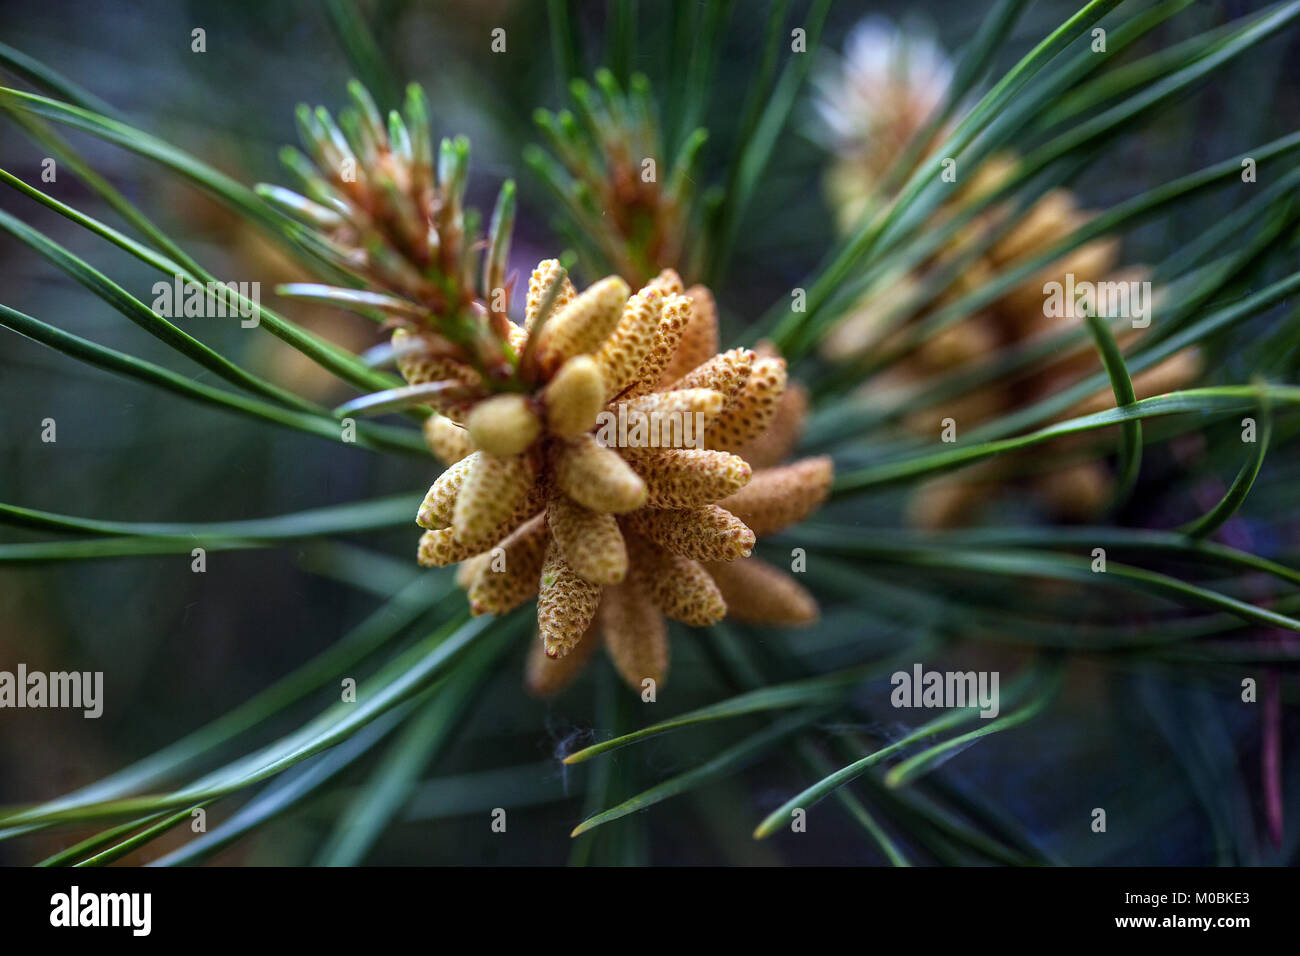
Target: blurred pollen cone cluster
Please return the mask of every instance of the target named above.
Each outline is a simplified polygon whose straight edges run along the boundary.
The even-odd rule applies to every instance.
[[[879,200],[882,185],[896,158],[920,133],[945,100],[953,72],[952,64],[934,36],[920,28],[901,30],[885,17],[871,15],[855,26],[846,39],[844,56],[837,61],[827,54],[830,64],[815,71],[813,78],[817,124],[812,134],[838,157],[827,174],[826,187],[840,229],[846,231],[863,217],[873,200]]]
[[[892,275],[877,284],[822,342],[823,358],[846,366],[899,350],[901,357],[861,386],[856,395],[872,401],[902,401],[920,385],[972,368],[1002,350],[1061,335],[1068,326],[1083,330],[1083,319],[1073,313],[1052,317],[1045,308],[1045,283],[1135,283],[1150,279],[1142,266],[1120,268],[1119,239],[1105,236],[1082,244],[968,316],[915,343],[915,324],[1074,233],[1093,217],[1068,188],[1054,188],[1018,212],[1013,201],[995,203],[958,231],[950,242],[912,272]],[[931,36],[906,33],[875,17],[852,32],[839,74],[819,77],[818,113],[831,131],[837,157],[827,180],[841,229],[848,231],[873,204],[893,199],[882,192],[887,172],[944,101],[952,69]],[[1030,475],[1026,456],[1011,456],[922,484],[908,509],[913,522],[926,527],[945,527],[967,523],[1006,484],[1019,481],[1053,516],[1073,520],[1087,520],[1110,500],[1113,482],[1109,467],[1098,461],[1071,462],[1071,452],[1105,437],[1101,432],[1051,443],[1052,468],[1044,469],[1042,452],[1035,455]],[[942,419],[953,418],[959,429],[968,429],[1057,393],[1103,368],[1090,336],[1065,344],[1027,376],[1002,378],[901,417],[904,429],[917,434],[936,435]],[[954,187],[954,196],[934,219],[935,227],[1005,184],[1016,172],[1017,157],[1005,153],[991,156]],[[1137,399],[1186,386],[1200,374],[1202,362],[1196,350],[1184,350],[1132,377]],[[1115,406],[1109,385],[1058,416],[1067,418]],[[961,261],[955,278],[934,296],[935,277]],[[1131,346],[1143,330],[1123,329],[1116,336],[1121,347]],[[942,131],[926,147],[931,150],[944,138]],[[1157,289],[1153,311],[1161,305]]]

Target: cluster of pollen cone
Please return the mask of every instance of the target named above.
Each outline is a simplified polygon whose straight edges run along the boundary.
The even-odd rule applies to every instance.
[[[1048,282],[1132,286],[1151,279],[1149,269],[1121,265],[1119,238],[1103,236],[1084,242],[973,310],[972,314],[935,331],[906,351],[921,321],[973,294],[1085,227],[1093,215],[1068,188],[1058,187],[1045,192],[1024,209],[1009,201],[995,202],[975,216],[925,262],[885,277],[821,342],[821,353],[829,363],[850,366],[898,351],[900,355],[853,394],[879,406],[901,401],[936,381],[970,373],[999,353],[1025,349],[1083,322],[1077,313],[1049,314],[1044,305]],[[839,153],[826,183],[842,232],[848,234],[866,211],[892,199],[901,181],[887,182],[887,174],[912,143],[931,157],[952,130],[925,131],[946,97],[955,70],[933,36],[871,16],[851,31],[841,67],[819,76],[816,109],[824,127],[819,134]],[[1052,443],[1052,455],[1009,455],[922,483],[908,506],[909,520],[924,527],[943,528],[971,523],[997,494],[1013,486],[1027,493],[1055,519],[1090,521],[1113,497],[1114,479],[1108,466],[1087,451],[1094,437],[1072,436]],[[946,416],[964,430],[1043,401],[1103,370],[1090,336],[1059,344],[1030,375],[1003,377],[901,417],[902,426],[915,434],[932,435]],[[935,213],[931,224],[938,229],[965,207],[986,199],[1013,180],[1020,161],[1013,153],[997,153],[958,173],[951,201]],[[1132,376],[1133,391],[1139,400],[1190,385],[1204,370],[1200,351],[1189,347]],[[1108,384],[1058,415],[1063,419],[1112,408],[1116,402]],[[1118,343],[1127,350],[1144,334],[1138,326],[1117,332]],[[949,269],[955,275],[937,296],[926,289]]]
[[[423,339],[418,329],[399,329],[393,337],[400,370],[409,384],[447,383],[435,392],[425,434],[434,453],[448,465],[419,507],[421,565],[455,565],[474,614],[502,614],[536,597],[539,634],[526,674],[529,689],[544,696],[563,689],[602,642],[623,679],[636,689],[665,678],[669,656],[666,618],[704,627],[728,615],[751,622],[792,625],[816,618],[815,600],[790,575],[751,556],[757,538],[798,522],[825,500],[832,476],[830,459],[814,458],[783,465],[802,427],[807,398],[795,384],[788,387],[784,360],[767,348],[718,351],[716,310],[711,295],[702,286],[686,290],[676,272],[666,270],[633,295],[624,280],[609,276],[578,294],[557,261],[539,263],[528,284],[525,326],[512,325],[506,334],[529,390],[490,393],[475,370]],[[600,427],[620,415],[649,427],[621,432]]]
[[[1048,316],[1044,310],[1045,283],[1067,281],[1130,287],[1150,278],[1142,266],[1120,267],[1119,239],[1108,237],[1086,242],[1011,288],[977,312],[939,331],[855,393],[861,399],[879,401],[907,393],[918,384],[967,371],[1001,350],[1025,347],[1038,338],[1083,324],[1077,313]],[[974,426],[1054,395],[1102,369],[1095,347],[1089,338],[1060,346],[1032,373],[1018,380],[996,381],[946,402],[939,411],[931,406],[903,418],[903,426],[918,434],[932,434],[941,416],[950,416],[963,428]],[[985,285],[1028,258],[1068,237],[1093,217],[1069,190],[1059,187],[1043,195],[1006,228],[1000,238],[967,264],[960,276],[933,302],[936,310]],[[1035,467],[1021,484],[1056,518],[1087,521],[1104,507],[1115,484],[1107,465],[1090,457],[1073,461],[1071,453],[1086,448],[1091,438],[1074,436],[1053,443],[1054,457],[1067,463],[1041,473]],[[1005,487],[1029,459],[1010,456],[923,483],[909,507],[909,518],[924,527],[950,527],[972,522],[998,487]],[[907,326],[881,337],[880,326],[926,280],[923,270],[897,278],[838,325],[823,343],[822,353],[831,362],[852,362],[908,339]],[[1132,376],[1135,397],[1142,399],[1187,386],[1202,372],[1202,357],[1190,347]],[[985,161],[959,195],[971,201],[992,191],[1011,175],[1016,160],[1007,154]],[[961,255],[964,247],[975,247],[1011,210],[998,207],[978,219],[936,256],[935,268]],[[1108,384],[1058,415],[1063,419],[1115,407],[1113,391]],[[1122,347],[1130,347],[1145,333],[1121,328],[1116,337]],[[918,320],[931,312],[927,308],[913,318]]]

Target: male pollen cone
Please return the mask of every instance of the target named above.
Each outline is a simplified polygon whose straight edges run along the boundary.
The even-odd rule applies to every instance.
[[[719,351],[716,306],[704,287],[685,289],[676,273],[668,269],[635,293],[615,276],[577,292],[554,259],[540,263],[528,282],[525,323],[508,330],[509,344],[530,368],[532,393],[478,394],[450,415],[433,414],[424,430],[431,451],[447,465],[419,508],[421,565],[461,564],[457,581],[467,590],[472,614],[505,614],[536,596],[539,640],[526,668],[526,686],[538,696],[559,693],[576,677],[597,644],[604,644],[624,682],[639,691],[647,678],[662,686],[669,657],[666,619],[704,627],[730,614],[747,621],[782,625],[805,624],[818,616],[815,600],[785,572],[750,557],[758,537],[799,522],[826,500],[833,474],[829,458],[814,458],[783,465],[797,442],[807,412],[807,392],[787,383],[785,362],[772,348]],[[407,342],[405,365],[452,381],[463,378],[453,359],[423,362]]]

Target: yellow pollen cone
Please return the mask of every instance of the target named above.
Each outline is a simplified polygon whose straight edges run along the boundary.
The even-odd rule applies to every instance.
[[[541,433],[542,424],[529,399],[522,395],[505,394],[493,396],[477,403],[468,415],[467,424],[469,436],[475,447],[491,455],[506,457],[518,454],[531,445]]]
[[[546,411],[546,420],[549,431],[562,439],[570,439],[592,430],[596,424],[596,417],[605,405],[606,386],[596,359],[585,354],[570,359],[562,366],[544,390],[543,399]]]

